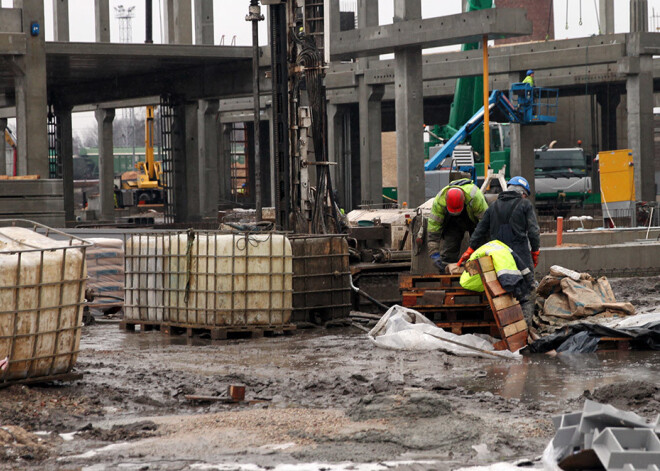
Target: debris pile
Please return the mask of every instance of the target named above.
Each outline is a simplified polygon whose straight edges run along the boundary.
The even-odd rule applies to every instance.
[[[595,322],[604,319],[634,315],[636,310],[631,303],[623,302],[617,302],[611,287],[606,277],[595,279],[586,273],[580,273],[557,266],[552,266],[549,274],[544,277],[537,289],[536,313],[534,317],[535,328],[537,333],[551,333],[567,325],[575,324],[584,321]]]

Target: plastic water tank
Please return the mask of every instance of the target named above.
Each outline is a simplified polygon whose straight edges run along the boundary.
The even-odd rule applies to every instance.
[[[0,373],[0,382],[33,377],[46,377],[70,372],[76,362],[80,341],[86,275],[85,250],[89,244],[84,241],[27,221],[8,220],[0,221],[0,225],[19,224],[15,226],[0,227],[0,359],[8,357],[10,366]],[[36,228],[58,234],[58,240],[35,232]],[[33,228],[17,227],[21,224],[31,224]]]

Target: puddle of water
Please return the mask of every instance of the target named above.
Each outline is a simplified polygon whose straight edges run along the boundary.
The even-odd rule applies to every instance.
[[[520,364],[495,364],[483,368],[486,374],[476,378],[470,378],[458,385],[477,391],[488,391],[506,398],[514,398],[526,402],[559,402],[580,396],[584,391],[614,383],[635,380],[643,380],[656,383],[660,378],[660,353],[652,351],[618,351],[614,352],[599,352],[592,354],[563,354],[553,357],[542,355],[526,356]]]

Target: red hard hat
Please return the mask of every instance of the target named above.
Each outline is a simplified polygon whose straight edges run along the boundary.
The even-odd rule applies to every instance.
[[[450,188],[447,192],[446,197],[447,209],[450,214],[460,214],[464,208],[464,204],[465,198],[464,193],[461,189],[457,188]]]

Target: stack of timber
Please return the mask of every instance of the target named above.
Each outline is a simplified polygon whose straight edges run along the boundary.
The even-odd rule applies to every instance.
[[[93,244],[86,252],[86,257],[88,277],[87,287],[95,293],[95,299],[89,306],[105,309],[114,306],[123,306],[124,288],[124,254],[123,243],[122,239],[100,238],[86,239]]]
[[[472,275],[480,274],[487,298],[489,303],[502,340],[496,344],[496,349],[508,349],[514,352],[527,345],[528,327],[524,318],[522,309],[517,299],[505,290],[498,281],[492,258],[488,255],[466,263],[466,271]]]
[[[399,283],[402,294],[402,302],[403,306],[417,310],[442,328],[456,334],[475,333],[484,333],[496,336],[500,333],[491,311],[488,300],[484,294],[469,290],[459,286],[460,275],[450,275],[432,274],[418,275],[402,274],[399,278]]]

